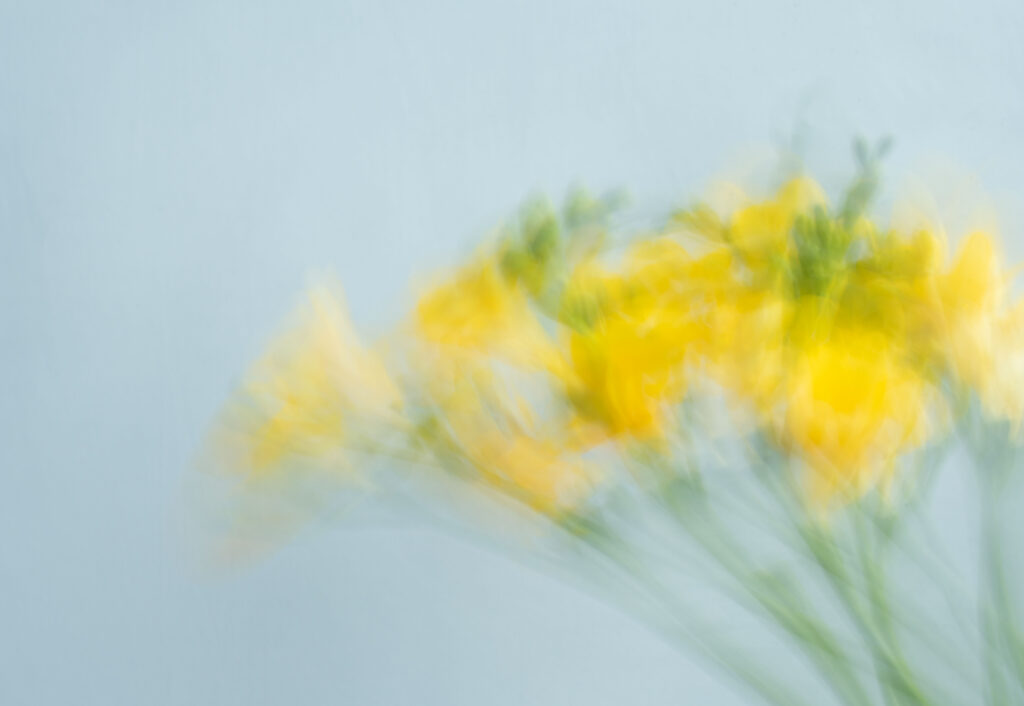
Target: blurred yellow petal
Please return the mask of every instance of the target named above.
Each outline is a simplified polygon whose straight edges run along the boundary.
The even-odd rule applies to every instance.
[[[811,344],[795,358],[787,379],[785,412],[778,425],[782,438],[797,451],[809,469],[811,494],[816,503],[827,504],[840,497],[848,499],[859,496],[879,483],[899,455],[917,446],[924,440],[930,403],[927,381],[903,361],[882,334],[870,331],[850,330],[837,333],[829,339]]]
[[[663,423],[669,407],[681,400],[686,388],[684,365],[698,326],[682,312],[659,308],[646,311],[614,311],[587,330],[573,332],[569,338],[569,354],[571,365],[564,378],[568,395],[582,415],[604,425],[611,436],[630,435],[641,437],[657,436],[663,434]]]
[[[450,279],[424,294],[417,305],[415,315],[416,330],[423,339],[437,344],[504,358],[513,363],[538,367],[550,365],[556,353],[542,326],[531,310],[526,293],[514,283],[507,281],[494,261],[484,258],[478,258],[458,271]]]
[[[241,455],[235,460],[245,471],[266,472],[290,460],[301,460],[340,463],[344,445],[353,425],[360,425],[367,420],[386,420],[400,404],[400,393],[377,356],[362,346],[348,318],[340,295],[325,286],[313,289],[294,326],[272,343],[266,355],[253,366],[232,409],[225,432]]]
[[[525,434],[495,430],[469,440],[466,451],[482,471],[485,481],[514,496],[546,514],[555,514],[572,509],[585,499],[590,489],[592,478],[585,465],[579,460],[565,459],[565,449],[559,444],[534,438]]]
[[[983,405],[990,415],[1007,420],[1011,425],[1015,434],[1019,436],[1024,426],[1024,301],[1019,301],[1011,310],[993,323],[991,367],[986,375],[982,376],[979,394]]]
[[[949,311],[958,314],[977,314],[995,305],[998,299],[1001,283],[1000,269],[994,242],[991,236],[982,232],[972,232],[962,243],[952,268],[942,279],[941,291],[944,304]]]
[[[798,214],[809,212],[817,206],[827,206],[827,198],[824,191],[816,181],[805,176],[801,176],[790,179],[779,189],[776,195],[776,200],[779,206],[792,217]]]
[[[811,212],[814,207],[826,205],[825,192],[813,181],[802,176],[789,181],[780,188],[774,199],[749,205],[737,211],[733,216],[729,231],[730,241],[746,258],[752,259],[751,266],[766,264],[787,257],[792,248],[791,232],[797,216]]]
[[[993,239],[987,233],[973,232],[964,240],[949,271],[937,279],[937,291],[941,312],[942,337],[949,365],[961,382],[976,389],[987,387],[995,369],[993,336],[998,309],[1003,292],[1003,281]]]

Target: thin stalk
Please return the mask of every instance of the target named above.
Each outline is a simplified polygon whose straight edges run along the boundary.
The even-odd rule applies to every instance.
[[[919,706],[927,706],[929,701],[920,688],[915,677],[906,662],[899,657],[899,650],[880,632],[854,591],[846,570],[845,564],[833,538],[821,529],[805,525],[803,533],[810,549],[814,553],[833,592],[861,635],[865,643],[869,648],[876,664],[876,673],[883,692],[891,687],[897,703],[907,703]]]
[[[678,644],[694,651],[717,666],[740,680],[763,700],[776,706],[810,706],[806,700],[780,684],[771,676],[744,660],[735,648],[719,638],[716,631],[702,629],[693,618],[687,615],[686,609],[675,594],[663,586],[653,574],[628,551],[623,551],[615,542],[594,542],[590,545],[620,567],[624,573],[641,587],[653,601],[674,618],[676,624],[670,631],[662,627],[657,631],[670,637]]]
[[[694,507],[681,508],[669,503],[669,512],[679,523],[735,581],[747,591],[750,596],[796,643],[842,703],[854,705],[870,703],[867,695],[854,672],[850,668],[850,662],[836,638],[822,622],[807,614],[807,607],[792,604],[793,595],[772,581],[770,576],[749,571],[754,562],[743,558],[743,552],[728,537],[724,530],[706,513],[696,513]]]
[[[894,690],[901,703],[909,703],[918,706],[926,706],[929,702],[918,685],[915,677],[907,665],[893,656],[891,647],[876,629],[869,614],[864,609],[846,569],[843,554],[832,536],[816,523],[800,520],[801,513],[796,512],[790,499],[796,490],[788,483],[784,492],[771,477],[760,475],[777,500],[790,510],[786,515],[792,518],[795,528],[820,570],[833,595],[860,635],[874,662],[876,676],[884,695],[889,686]]]

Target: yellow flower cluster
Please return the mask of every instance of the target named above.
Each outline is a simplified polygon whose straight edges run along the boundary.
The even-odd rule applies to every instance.
[[[682,215],[683,225],[713,243],[714,252],[727,252],[733,261],[719,282],[709,319],[713,335],[705,360],[709,375],[718,381],[734,401],[753,411],[765,431],[805,469],[809,496],[820,508],[890,483],[900,458],[941,430],[951,411],[944,387],[976,390],[989,413],[1020,423],[1024,409],[1024,387],[1011,379],[1021,352],[1021,315],[1008,308],[1005,274],[1000,270],[990,234],[971,233],[950,265],[945,265],[944,242],[937,231],[900,232],[881,229],[860,213],[831,212],[820,187],[803,177],[784,184],[773,199],[750,204],[721,219],[700,208]]]
[[[810,503],[822,509],[891,483],[901,458],[944,429],[967,390],[976,393],[986,411],[1019,427],[1024,416],[1024,303],[1013,304],[991,234],[970,233],[949,263],[939,229],[900,232],[874,224],[863,206],[864,179],[833,207],[818,184],[801,176],[788,181],[768,200],[746,199],[726,213],[701,204],[675,215],[663,228],[612,249],[600,208],[568,209],[565,216],[542,204],[532,208],[517,227],[421,295],[402,339],[409,365],[386,372],[383,362],[357,341],[336,297],[326,290],[314,291],[306,317],[256,368],[244,392],[248,411],[242,428],[248,466],[256,473],[283,467],[295,459],[331,459],[352,444],[351,428],[371,437],[377,429],[401,430],[409,447],[543,511],[554,515],[577,508],[602,476],[586,458],[596,445],[646,444],[655,449],[681,431],[676,410],[687,395],[716,394],[800,469]],[[687,437],[700,437],[700,429],[686,429]]]

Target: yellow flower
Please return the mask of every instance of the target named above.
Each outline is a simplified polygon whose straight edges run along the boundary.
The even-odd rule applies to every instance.
[[[728,229],[729,242],[746,257],[752,259],[751,266],[767,264],[787,257],[792,249],[791,233],[797,216],[809,212],[816,206],[826,206],[825,194],[817,183],[805,177],[798,177],[787,182],[778,191],[774,199],[749,205],[734,214]]]
[[[340,296],[324,286],[312,291],[296,326],[275,341],[266,355],[254,366],[243,387],[225,431],[240,454],[236,461],[244,470],[265,473],[289,461],[313,461],[330,464],[339,462],[351,426],[370,420],[386,420],[400,403],[400,394],[378,358],[360,344],[344,309]]]
[[[611,437],[658,438],[664,434],[664,423],[670,407],[681,400],[686,390],[685,363],[694,353],[706,326],[695,317],[693,285],[686,275],[694,263],[678,246],[666,239],[643,243],[630,254],[625,275],[612,275],[589,263],[575,271],[566,290],[573,302],[590,301],[584,323],[574,326],[568,338],[569,368],[560,374],[568,396],[583,419],[597,424]]]
[[[612,272],[593,259],[587,259],[574,267],[562,293],[558,314],[560,322],[574,330],[587,330],[609,313],[622,307],[632,294],[629,283],[620,274]]]
[[[937,289],[941,310],[944,341],[949,364],[961,382],[976,389],[981,389],[987,386],[995,368],[993,341],[993,332],[1003,292],[1003,281],[993,239],[983,232],[974,232],[965,239],[950,271],[938,278]]]
[[[568,395],[583,415],[602,424],[611,436],[630,435],[641,437],[661,436],[667,406],[681,399],[685,391],[685,381],[682,366],[685,354],[685,341],[673,340],[673,335],[656,312],[647,321],[616,316],[600,322],[587,332],[571,334],[569,346],[572,367],[568,384]]]
[[[941,307],[937,299],[936,284],[943,258],[943,243],[932,231],[920,230],[907,237],[894,233],[883,234],[872,243],[873,250],[865,260],[853,266],[842,294],[839,309],[845,320],[854,324],[873,327],[893,337],[906,341],[913,354],[923,363],[936,357],[941,316]]]
[[[556,434],[562,426],[556,423],[540,423],[525,394],[536,380],[509,373],[512,378],[504,377],[480,356],[450,355],[450,351],[443,351],[423,369],[425,392],[444,434],[427,442],[440,443],[437,449],[448,464],[455,462],[452,452],[469,463],[476,479],[547,514],[556,514],[570,510],[584,500],[592,484],[592,471],[574,456],[574,444]],[[537,428],[546,429],[545,435],[538,433]]]
[[[556,354],[542,327],[530,308],[528,297],[520,287],[503,276],[497,264],[491,259],[479,257],[456,273],[452,279],[425,293],[416,306],[415,329],[423,340],[444,346],[502,358],[512,363],[535,367],[549,365]]]
[[[825,507],[838,498],[856,498],[880,482],[887,481],[896,457],[923,442],[927,429],[927,411],[931,396],[926,379],[902,359],[898,350],[880,332],[854,329],[835,332],[825,340],[813,341],[795,354],[785,387],[785,408],[777,423],[777,430],[784,444],[797,452],[809,469],[809,495],[815,505]]]
[[[627,276],[637,287],[652,297],[661,298],[692,291],[698,280],[694,259],[678,241],[666,236],[659,236],[637,242],[631,247],[626,256],[625,271]]]
[[[1007,314],[1000,316],[994,324],[992,335],[992,368],[983,381],[979,394],[986,411],[993,416],[1005,419],[1011,423],[1014,434],[1019,436],[1024,426],[1024,301],[1019,301]]]
[[[588,495],[593,479],[586,466],[578,459],[566,459],[563,446],[552,441],[541,440],[521,432],[494,429],[489,432],[466,440],[466,452],[482,472],[485,481],[512,495],[545,514],[555,514],[575,508]]]
[[[775,400],[786,369],[788,331],[793,315],[793,302],[770,289],[737,286],[727,295],[719,298],[710,314],[711,336],[706,362],[708,374],[734,396],[750,404],[753,411],[762,417],[769,412]]]
[[[1007,301],[1009,277],[1002,271],[993,238],[984,232],[974,232],[965,239],[949,272],[938,278],[937,288],[940,305],[947,362],[959,381],[973,389],[990,415],[1008,420],[1018,434],[1024,417],[1024,302],[1018,302],[1011,307]]]

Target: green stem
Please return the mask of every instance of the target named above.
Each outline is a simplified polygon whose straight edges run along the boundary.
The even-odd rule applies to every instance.
[[[991,479],[983,478],[982,482],[980,515],[981,529],[981,582],[978,601],[979,617],[985,638],[984,660],[989,683],[989,701],[996,706],[1011,703],[1005,678],[1007,670],[1015,677],[1018,688],[1024,688],[1024,657],[1020,654],[1021,640],[1016,628],[1013,607],[1006,578],[1000,543],[1001,505],[997,491]]]
[[[1014,703],[1009,691],[1014,687],[1024,691],[1024,644],[1018,631],[1006,576],[1001,546],[1002,501],[1013,460],[1006,442],[976,418],[969,418],[963,433],[965,442],[974,463],[978,480],[978,503],[980,542],[979,585],[977,597],[977,618],[983,638],[982,662],[987,678],[987,702],[993,706]],[[1007,671],[1016,680],[1007,685]]]
[[[926,706],[930,703],[919,686],[910,668],[900,656],[898,646],[890,642],[874,623],[870,615],[862,605],[847,574],[845,564],[832,536],[818,526],[804,525],[802,531],[809,548],[815,556],[834,594],[854,624],[871,653],[876,666],[876,674],[884,694],[888,689],[897,702]]]
[[[767,673],[755,667],[742,657],[736,648],[720,638],[717,631],[704,629],[690,616],[675,594],[664,586],[628,549],[624,549],[609,537],[596,541],[593,535],[588,545],[599,552],[622,569],[623,573],[648,595],[658,606],[672,616],[675,624],[671,629],[656,627],[658,631],[671,638],[674,643],[694,651],[717,666],[740,680],[763,700],[776,706],[809,706],[807,701],[781,685]]]
[[[688,504],[682,508],[669,502],[669,513],[746,592],[770,618],[790,636],[821,675],[840,701],[851,705],[866,704],[870,702],[839,642],[821,621],[808,614],[808,608],[791,589],[769,575],[751,571],[753,564],[702,506]]]

